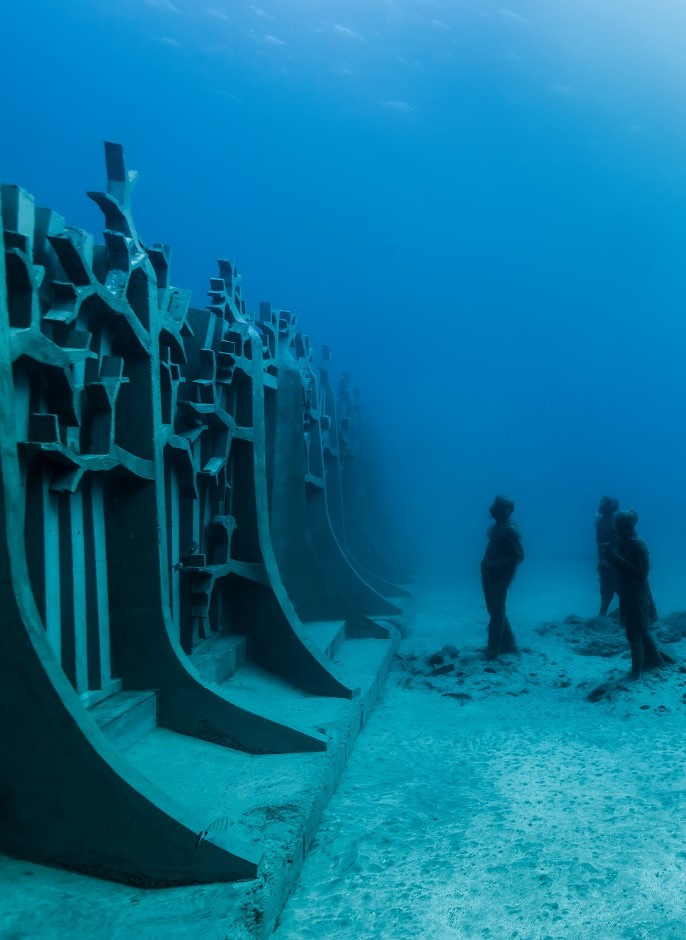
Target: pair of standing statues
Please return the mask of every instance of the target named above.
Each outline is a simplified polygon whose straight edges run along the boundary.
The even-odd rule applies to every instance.
[[[635,532],[638,515],[633,511],[619,511],[618,500],[604,496],[600,501],[596,524],[601,601],[600,615],[604,617],[615,594],[619,597],[620,618],[630,646],[632,663],[631,676],[639,679],[643,669],[663,666],[665,662],[650,633],[650,626],[658,619],[648,580],[649,564],[647,547]],[[501,654],[517,652],[517,646],[506,612],[507,591],[524,556],[521,539],[517,526],[511,520],[515,504],[507,496],[498,495],[489,509],[493,522],[488,534],[488,543],[481,565],[481,577],[485,601],[489,615],[488,640],[485,657],[494,660]]]

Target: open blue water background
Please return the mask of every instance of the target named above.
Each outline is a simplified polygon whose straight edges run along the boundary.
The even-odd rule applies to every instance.
[[[593,517],[599,496],[606,492],[637,509],[656,564],[686,564],[686,94],[686,4],[677,0],[322,0],[24,0],[0,5],[0,179],[21,185],[76,225],[100,234],[101,221],[83,191],[103,186],[102,140],[120,141],[140,177],[134,208],[143,239],[171,243],[173,283],[193,288],[194,303],[201,305],[218,257],[234,257],[244,275],[244,295],[253,309],[264,299],[296,313],[317,350],[328,341],[338,370],[350,370],[378,433],[389,494],[419,559],[438,549],[450,568],[480,555],[491,495],[511,493],[531,556],[556,560],[593,554]]]

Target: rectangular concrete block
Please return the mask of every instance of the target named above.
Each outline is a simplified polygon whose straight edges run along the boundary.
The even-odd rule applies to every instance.
[[[341,620],[333,620],[331,621],[309,621],[303,624],[307,637],[313,641],[329,658],[333,658],[339,649],[345,638],[345,621]]]
[[[247,661],[248,653],[247,636],[236,634],[224,635],[217,635],[200,642],[193,650],[191,660],[204,681],[211,683],[220,684],[226,680]]]
[[[121,692],[106,699],[93,707],[90,712],[110,741],[122,749],[130,747],[157,727],[157,691],[133,691]]]

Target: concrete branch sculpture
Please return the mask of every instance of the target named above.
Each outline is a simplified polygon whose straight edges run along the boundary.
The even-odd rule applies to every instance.
[[[328,382],[328,354],[318,377],[309,345],[291,315],[262,304],[258,321],[248,314],[235,266],[221,260],[206,309],[190,307],[190,292],[170,286],[168,246],[144,246],[133,222],[131,196],[135,175],[127,170],[121,146],[106,143],[107,191],[88,193],[104,213],[104,246],[15,187],[1,186],[0,268],[0,752],[0,850],[135,885],[156,886],[254,878],[260,870],[259,852],[175,804],[126,762],[126,746],[154,725],[255,754],[325,750],[327,737],[267,711],[244,708],[221,683],[247,660],[312,695],[352,698],[356,693],[337,672],[331,657],[341,636],[394,638],[406,592],[391,582],[397,573],[377,555],[363,530],[353,411],[346,389],[337,403]]]

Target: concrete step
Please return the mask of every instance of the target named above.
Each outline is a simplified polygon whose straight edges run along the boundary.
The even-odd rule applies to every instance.
[[[125,749],[136,743],[157,727],[157,692],[150,690],[145,691],[128,691],[115,694],[94,706],[90,709],[90,713],[110,740],[120,748]]]
[[[333,721],[335,716],[340,714],[340,703],[348,700],[333,698],[320,698],[304,692],[287,681],[265,670],[253,662],[248,662],[222,684],[222,689],[235,704],[249,711],[253,711],[273,720],[290,722],[306,731],[321,731],[328,721]]]
[[[208,683],[221,684],[246,662],[248,657],[248,645],[246,636],[237,634],[215,635],[201,642],[194,648],[190,659],[203,680]]]
[[[330,658],[334,657],[345,638],[345,620],[333,620],[331,621],[315,621],[303,622],[306,637],[311,640]]]
[[[254,881],[150,890],[124,884],[116,885],[88,876],[0,856],[0,883],[10,885],[11,903],[0,904],[0,936],[56,938],[79,937],[97,936],[141,940],[171,940],[270,937],[283,904],[297,882],[305,854],[389,664],[398,641],[396,633],[390,640],[347,640],[340,646],[338,658],[349,674],[349,685],[361,688],[359,696],[351,700],[305,694],[248,663],[227,681],[237,705],[326,733],[330,741],[326,751],[283,754],[249,754],[157,727],[126,752],[126,761],[184,811],[184,818],[196,821],[198,833],[212,825],[265,851],[263,876]],[[9,935],[1,916],[10,911]]]
[[[353,684],[360,688],[360,703],[362,711],[362,722],[365,723],[376,701],[381,687],[391,666],[394,654],[400,643],[400,633],[391,627],[388,639],[367,638],[363,639],[345,639],[333,659],[337,672],[349,685]]]

